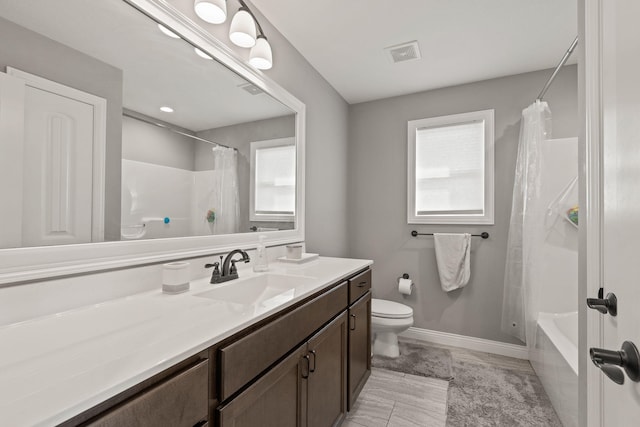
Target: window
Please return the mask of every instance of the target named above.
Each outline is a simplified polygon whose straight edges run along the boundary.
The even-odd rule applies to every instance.
[[[296,177],[296,150],[294,138],[283,138],[271,140],[251,142],[250,207],[250,221],[267,221],[290,222],[294,220],[295,213]]]
[[[493,182],[494,152],[493,109],[475,112],[409,121],[408,126],[408,224],[493,224],[494,180]]]

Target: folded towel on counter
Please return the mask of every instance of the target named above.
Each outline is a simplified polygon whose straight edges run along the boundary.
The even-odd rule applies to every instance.
[[[470,276],[470,258],[471,234],[467,233],[458,234],[446,233],[434,233],[434,241],[437,265],[442,289],[447,292],[463,287],[468,283]]]

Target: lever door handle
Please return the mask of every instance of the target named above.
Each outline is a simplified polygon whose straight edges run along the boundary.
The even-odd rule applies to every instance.
[[[608,293],[606,298],[602,299],[598,298],[587,298],[586,302],[588,307],[596,310],[603,314],[609,314],[615,317],[617,314],[617,299],[614,293]]]
[[[640,382],[640,354],[636,346],[631,341],[625,341],[620,351],[616,351],[598,348],[590,348],[590,355],[591,359],[595,365],[602,370],[604,374],[617,384],[624,384],[624,375],[619,367],[623,368],[629,378],[635,382]]]

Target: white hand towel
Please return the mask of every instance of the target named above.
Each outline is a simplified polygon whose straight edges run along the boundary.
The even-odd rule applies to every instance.
[[[447,292],[463,287],[468,283],[470,276],[470,258],[471,236],[469,233],[458,234],[442,233],[434,233],[434,241],[436,257],[440,280],[442,289]]]

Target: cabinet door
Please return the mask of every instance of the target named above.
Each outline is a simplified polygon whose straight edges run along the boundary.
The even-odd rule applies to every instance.
[[[347,359],[347,312],[343,313],[312,337],[308,343],[309,373],[307,393],[307,427],[326,427],[339,425],[346,413]]]
[[[371,315],[371,293],[369,292],[349,308],[349,355],[348,362],[349,366],[348,389],[348,395],[349,409],[350,411],[371,372],[371,329],[370,325]]]
[[[308,369],[306,345],[302,345],[253,384],[225,405],[217,409],[218,427],[295,427],[303,425],[303,403],[306,396],[305,389],[306,385],[302,377],[308,375]]]

